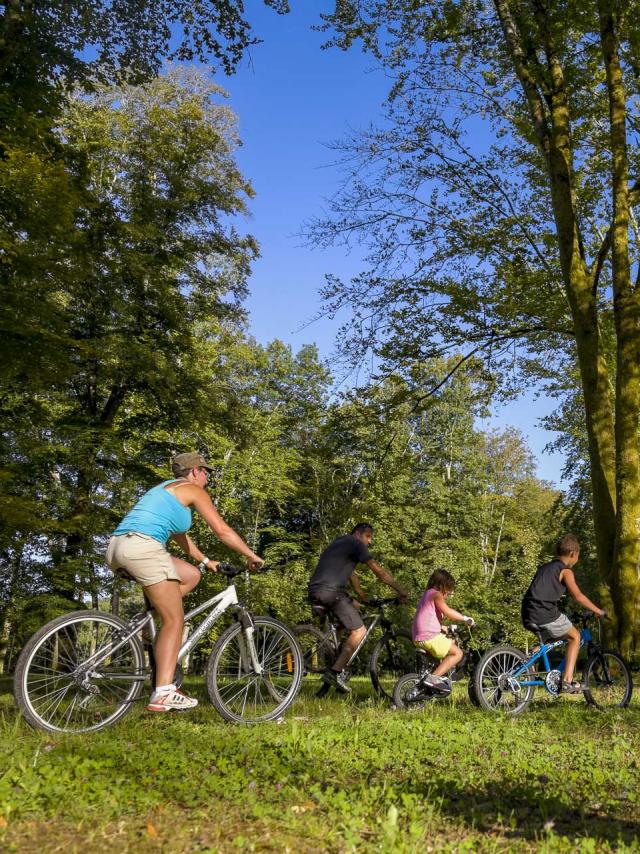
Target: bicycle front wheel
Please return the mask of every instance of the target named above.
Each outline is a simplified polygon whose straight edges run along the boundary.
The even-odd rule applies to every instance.
[[[391,700],[394,686],[400,677],[406,674],[420,671],[420,661],[422,657],[414,645],[410,633],[404,630],[393,632],[386,632],[373,648],[369,664],[370,676],[374,689],[381,697]]]
[[[483,709],[494,712],[499,711],[511,715],[520,714],[529,704],[533,696],[533,686],[520,684],[531,677],[527,671],[517,676],[513,675],[527,660],[527,656],[519,650],[509,645],[500,645],[489,650],[482,656],[474,672],[473,694]],[[470,689],[469,696],[473,703],[474,698]]]
[[[585,689],[584,694],[586,702],[602,710],[627,707],[630,701],[632,693],[632,680],[628,666],[617,652],[603,650],[592,654],[585,665],[584,676]]]
[[[135,634],[122,643],[130,629],[122,620],[110,614],[86,610],[66,614],[48,623],[31,638],[19,656],[14,677],[14,695],[21,712],[29,724],[44,731],[74,733],[95,731],[115,723],[128,712],[141,693],[146,675],[142,644]]]
[[[256,669],[252,661],[246,631],[238,621],[223,633],[214,646],[207,665],[206,682],[210,698],[217,711],[227,720],[239,723],[252,723],[278,719],[291,704],[299,691],[304,670],[302,653],[294,635],[285,625],[270,617],[253,617],[253,642],[260,670]]]

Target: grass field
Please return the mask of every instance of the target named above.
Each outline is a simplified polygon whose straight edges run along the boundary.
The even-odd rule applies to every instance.
[[[242,728],[223,722],[208,702],[202,683],[195,679],[187,685],[202,700],[195,712],[151,717],[140,708],[111,730],[85,737],[53,737],[34,732],[16,717],[8,680],[0,683],[0,848],[22,852],[128,851],[417,852],[442,851],[538,851],[551,852],[640,851],[640,702],[636,693],[628,710],[604,715],[579,700],[538,701],[517,720],[487,715],[469,705],[464,684],[455,686],[453,697],[413,714],[392,711],[373,702],[367,682],[360,681],[354,698],[299,699],[281,723]]]

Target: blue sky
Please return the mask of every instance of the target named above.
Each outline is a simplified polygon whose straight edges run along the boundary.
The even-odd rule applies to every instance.
[[[216,79],[230,93],[230,104],[238,116],[242,147],[237,158],[241,169],[256,191],[247,228],[261,244],[261,258],[255,263],[249,283],[251,294],[247,302],[252,333],[263,343],[278,337],[296,350],[305,343],[317,343],[322,357],[331,357],[340,321],[321,320],[308,324],[322,306],[318,294],[327,272],[346,277],[359,272],[361,256],[357,250],[347,254],[343,248],[321,250],[304,247],[298,235],[304,221],[322,212],[324,200],[339,188],[340,175],[327,144],[348,132],[375,122],[382,116],[381,105],[389,88],[383,73],[373,66],[373,61],[356,48],[346,53],[335,49],[321,50],[327,35],[312,30],[325,3],[294,3],[291,15],[277,16],[258,0],[247,3],[249,19],[264,43],[254,46],[233,77]],[[545,399],[536,401],[531,392],[519,401],[500,408],[484,427],[513,425],[521,430],[537,458],[539,476],[559,484],[563,457],[544,453],[544,446],[554,435],[537,427],[537,419],[551,408]]]

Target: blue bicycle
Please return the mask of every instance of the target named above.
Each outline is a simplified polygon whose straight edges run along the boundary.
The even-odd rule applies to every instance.
[[[510,645],[499,645],[488,650],[479,661],[474,674],[475,693],[481,707],[488,711],[500,711],[514,716],[524,711],[531,701],[536,687],[544,687],[550,695],[556,697],[560,694],[565,663],[564,657],[555,667],[550,660],[549,653],[565,645],[567,640],[560,640],[542,644],[531,656]],[[586,659],[583,670],[583,694],[586,702],[600,709],[624,708],[629,704],[632,693],[632,681],[629,667],[617,652],[603,649],[601,642],[601,622],[598,622],[598,639],[594,638],[588,624],[596,616],[590,612],[581,617],[582,624],[580,649],[586,648]]]

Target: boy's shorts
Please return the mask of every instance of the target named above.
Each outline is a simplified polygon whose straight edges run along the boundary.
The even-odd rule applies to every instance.
[[[424,650],[433,657],[440,660],[444,658],[448,653],[453,642],[451,638],[447,637],[443,632],[428,640],[424,641],[414,641],[414,645],[418,648]]]
[[[543,625],[538,625],[529,621],[525,622],[525,627],[535,633],[539,633],[544,643],[551,642],[564,638],[574,626],[566,615],[560,614],[561,615],[551,622]]]

